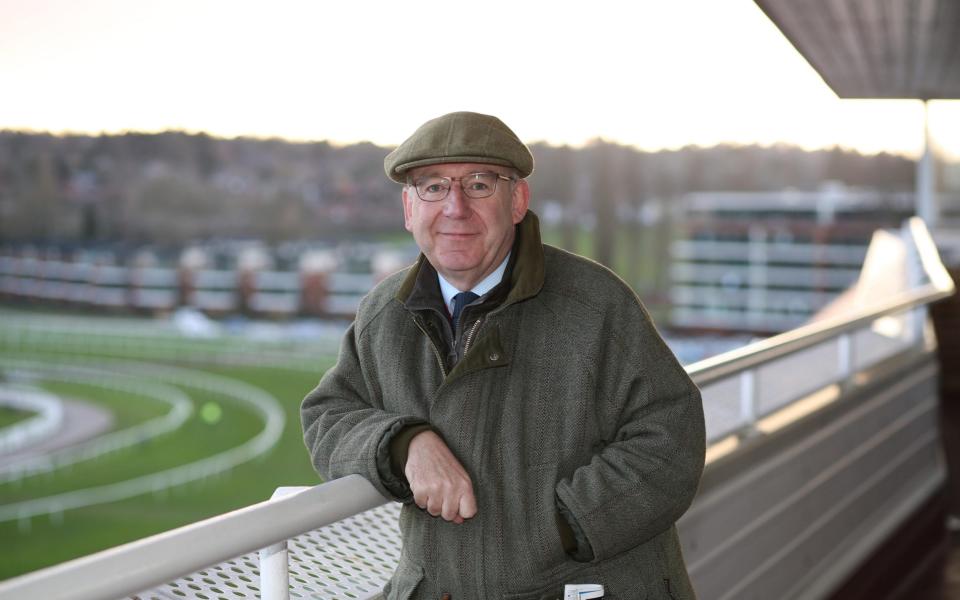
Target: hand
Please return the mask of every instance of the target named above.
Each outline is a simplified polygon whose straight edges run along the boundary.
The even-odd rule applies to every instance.
[[[414,436],[410,442],[404,471],[414,496],[415,503],[433,516],[440,516],[445,520],[460,524],[476,515],[477,507],[470,477],[439,435],[429,429]]]

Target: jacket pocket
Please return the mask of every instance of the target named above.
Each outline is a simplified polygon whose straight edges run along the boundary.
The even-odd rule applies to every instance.
[[[525,523],[524,541],[526,545],[526,556],[533,575],[552,579],[560,571],[568,568],[569,557],[565,554],[557,524],[556,488],[557,474],[557,466],[553,464],[530,468],[529,477],[534,485],[529,489],[526,501],[522,503]]]
[[[534,590],[515,593],[509,593],[503,596],[503,600],[563,600],[564,584],[553,584]],[[606,590],[602,600],[621,600],[621,597],[613,594]],[[634,598],[628,599],[624,598],[623,600],[645,600],[642,598]]]
[[[395,572],[393,576],[383,589],[383,597],[387,600],[409,600],[415,597],[414,595],[424,576],[424,571],[422,567],[411,562],[402,556]]]
[[[558,574],[549,578],[550,583],[513,591],[509,591],[502,596],[502,600],[563,600],[565,584],[605,584],[593,564],[583,563],[567,563],[565,568]],[[603,600],[620,600],[620,596],[612,595],[609,589],[605,589],[606,594]]]
[[[513,593],[508,593],[503,596],[503,600],[563,600],[563,584],[551,584],[537,589]]]

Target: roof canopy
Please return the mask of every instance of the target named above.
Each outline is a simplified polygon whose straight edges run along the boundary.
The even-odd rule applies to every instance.
[[[760,7],[840,98],[960,99],[960,0],[755,0]]]

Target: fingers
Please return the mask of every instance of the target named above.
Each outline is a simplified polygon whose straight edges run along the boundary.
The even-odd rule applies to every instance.
[[[444,520],[460,524],[465,520],[475,516],[477,512],[476,500],[468,481],[467,491],[461,494],[456,491],[457,487],[451,488],[442,487],[434,489],[419,488],[414,494],[414,502],[432,516],[443,518]]]
[[[461,516],[458,511],[459,501],[451,497],[444,497],[440,516],[447,521],[454,521],[456,518]]]
[[[431,431],[425,431],[414,437],[409,446],[405,473],[414,496],[415,503],[431,515],[442,518],[447,521],[459,524],[476,515],[477,507],[470,477],[440,437]]]
[[[471,489],[471,493],[468,495],[461,496],[458,508],[458,515],[465,519],[473,518],[477,512],[477,506],[475,497]]]

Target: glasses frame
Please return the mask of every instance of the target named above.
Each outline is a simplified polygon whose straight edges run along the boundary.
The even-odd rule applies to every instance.
[[[481,199],[490,197],[496,194],[497,190],[497,185],[500,179],[514,183],[518,180],[513,177],[509,177],[495,171],[479,171],[458,177],[439,177],[440,181],[445,180],[448,182],[444,195],[440,198],[428,200],[421,195],[420,189],[415,180],[411,179],[408,180],[408,185],[414,188],[419,199],[424,202],[432,203],[444,201],[449,195],[450,191],[453,187],[453,182],[458,181],[460,186],[461,191],[465,197],[472,199]],[[478,175],[496,175],[492,191],[488,195],[480,196],[471,195],[463,185],[463,180]]]

